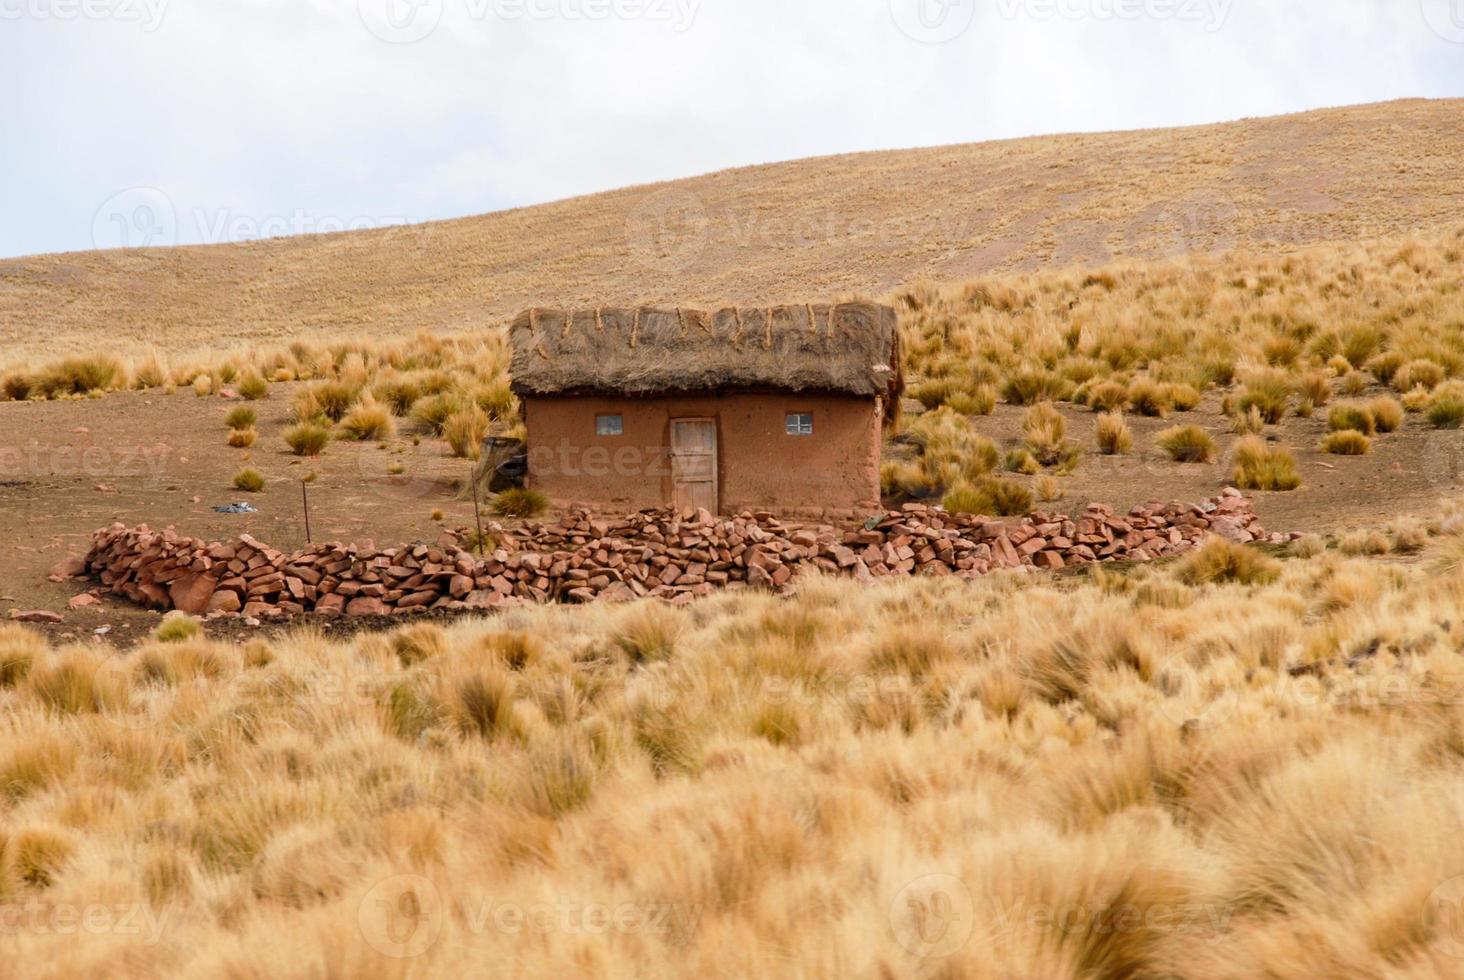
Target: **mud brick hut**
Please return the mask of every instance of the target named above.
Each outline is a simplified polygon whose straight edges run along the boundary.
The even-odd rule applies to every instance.
[[[560,505],[578,503],[621,512],[668,505],[724,513],[761,509],[783,514],[831,514],[878,509],[882,425],[896,410],[902,387],[896,315],[892,309],[869,302],[708,311],[681,309],[530,310],[520,315],[511,327],[513,389],[523,401],[528,443],[527,484]]]

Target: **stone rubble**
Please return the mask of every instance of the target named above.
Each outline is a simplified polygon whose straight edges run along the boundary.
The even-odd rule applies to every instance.
[[[1150,560],[1182,553],[1214,534],[1242,543],[1266,538],[1248,499],[1231,488],[1205,504],[1153,504],[1122,515],[1099,503],[1074,516],[1038,511],[1019,521],[949,514],[937,508],[913,503],[850,528],[785,524],[766,511],[719,518],[705,512],[644,511],[615,521],[577,510],[558,523],[489,528],[498,547],[480,556],[464,549],[461,537],[448,533],[437,545],[419,544],[379,551],[331,542],[287,555],[244,533],[232,542],[213,542],[119,523],[95,532],[82,574],[99,580],[104,591],[156,609],[251,620],[279,619],[311,613],[323,616],[407,616],[431,610],[486,610],[524,603],[618,601],[652,596],[680,604],[721,589],[760,588],[786,594],[806,569],[868,581],[894,575],[978,577],[999,569],[1054,570],[1097,562]]]

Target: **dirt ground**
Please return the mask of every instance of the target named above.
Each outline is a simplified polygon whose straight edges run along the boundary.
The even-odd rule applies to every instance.
[[[88,639],[105,626],[107,639],[124,645],[156,626],[158,615],[108,598],[98,607],[68,611],[67,600],[84,590],[82,582],[50,583],[48,573],[61,559],[86,552],[91,532],[114,521],[176,527],[180,533],[214,539],[246,532],[287,551],[306,543],[302,478],[311,474],[309,505],[313,538],[387,546],[439,537],[443,529],[473,525],[473,503],[463,493],[472,464],[450,457],[442,441],[414,435],[410,424],[386,444],[334,442],[320,458],[302,460],[289,453],[281,435],[289,423],[290,385],[275,385],[268,400],[257,402],[259,441],[250,451],[227,448],[224,416],[240,402],[192,394],[120,393],[93,400],[0,404],[0,617],[11,609],[59,611],[66,620],[48,630],[56,639]],[[1293,493],[1255,493],[1257,511],[1268,530],[1334,532],[1384,524],[1401,515],[1426,513],[1459,488],[1464,462],[1464,432],[1435,432],[1411,416],[1399,432],[1378,437],[1370,456],[1351,458],[1324,455],[1315,449],[1327,427],[1324,412],[1311,419],[1290,418],[1267,432],[1294,449],[1305,485]],[[1069,437],[1086,447],[1078,472],[1060,481],[1064,496],[1052,506],[1066,511],[1097,500],[1125,508],[1154,499],[1196,501],[1210,496],[1229,483],[1229,450],[1234,440],[1213,396],[1196,411],[1161,420],[1129,416],[1137,450],[1130,457],[1102,457],[1093,450],[1094,414],[1064,405]],[[1153,451],[1154,433],[1177,422],[1200,424],[1213,433],[1222,452],[1212,464],[1178,465]],[[972,421],[1004,449],[1019,442],[1022,408],[1002,405],[993,416]],[[264,493],[249,495],[232,489],[233,475],[247,464],[268,480]],[[255,514],[223,515],[212,509],[242,499],[259,509]],[[392,463],[402,463],[403,474],[388,474]]]

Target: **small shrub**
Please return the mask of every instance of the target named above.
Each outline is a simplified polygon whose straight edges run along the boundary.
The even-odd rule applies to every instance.
[[[955,514],[973,514],[997,516],[1024,516],[1031,511],[1032,503],[1032,493],[1018,481],[1000,478],[986,478],[975,484],[961,484],[949,491],[942,500],[942,505],[947,512]]]
[[[1377,557],[1389,554],[1393,545],[1388,537],[1379,530],[1359,530],[1344,535],[1338,543],[1338,548],[1343,554],[1354,557],[1361,556]]]
[[[1320,535],[1313,533],[1308,533],[1292,542],[1290,546],[1290,552],[1294,557],[1303,558],[1311,558],[1316,557],[1324,553],[1327,547],[1326,542]]]
[[[1320,447],[1324,452],[1335,455],[1354,456],[1366,455],[1370,451],[1372,439],[1358,430],[1347,429],[1330,433],[1322,442]]]
[[[1112,380],[1107,380],[1096,385],[1089,391],[1086,404],[1096,412],[1113,412],[1122,408],[1129,402],[1129,388],[1123,384]]]
[[[1444,394],[1430,399],[1426,413],[1429,423],[1436,429],[1459,429],[1464,422],[1464,398],[1451,394]]]
[[[1005,468],[1011,472],[1026,475],[1034,475],[1041,472],[1042,466],[1029,450],[1025,448],[1018,448],[1010,451],[1007,455],[1005,461]]]
[[[390,411],[375,401],[374,397],[368,395],[341,419],[341,430],[337,438],[356,441],[383,440],[390,438],[395,433],[395,425]]]
[[[1445,368],[1433,361],[1426,359],[1418,359],[1404,364],[1392,377],[1391,382],[1396,391],[1405,392],[1419,386],[1431,390],[1440,384],[1446,376]]]
[[[359,388],[345,381],[337,380],[317,382],[308,389],[319,407],[319,412],[334,422],[339,422],[346,414],[356,401],[360,393]]]
[[[0,382],[0,393],[6,400],[21,401],[28,399],[35,388],[34,380],[31,375],[22,371],[16,371],[5,376]]]
[[[1403,406],[1408,413],[1422,413],[1426,411],[1432,402],[1432,393],[1422,387],[1417,387],[1404,394],[1401,399]]]
[[[924,381],[914,385],[910,389],[910,396],[919,401],[926,410],[934,410],[947,403],[954,390],[954,380],[950,378],[937,378]]]
[[[330,442],[331,437],[329,429],[322,425],[311,422],[301,422],[287,430],[284,435],[285,441],[296,456],[318,456]]]
[[[1280,563],[1251,547],[1235,543],[1219,537],[1213,537],[1200,548],[1192,552],[1177,564],[1177,573],[1182,581],[1190,585],[1231,583],[1249,586],[1270,584],[1278,579],[1281,571]]]
[[[1374,357],[1366,362],[1365,367],[1382,384],[1391,384],[1393,379],[1404,363],[1402,355],[1396,352],[1388,352]]]
[[[235,448],[251,448],[257,440],[257,431],[251,427],[246,429],[231,429],[228,439],[228,446]]]
[[[482,443],[488,432],[490,421],[488,415],[475,403],[462,410],[455,413],[445,421],[442,433],[448,442],[454,456],[459,458],[476,459],[480,456]]]
[[[1370,436],[1376,433],[1376,420],[1367,405],[1355,402],[1343,402],[1333,406],[1328,415],[1328,423],[1330,431],[1337,432],[1351,430]]]
[[[989,514],[989,498],[970,483],[961,483],[949,490],[942,498],[941,505],[949,514]]]
[[[5,624],[0,626],[0,688],[13,686],[25,678],[33,666],[46,652],[46,643],[41,635],[19,625]]]
[[[429,429],[433,435],[441,436],[448,419],[465,408],[464,399],[455,393],[445,392],[421,398],[412,407],[412,417]]]
[[[34,378],[34,392],[49,397],[68,394],[83,395],[116,387],[124,382],[126,375],[125,369],[118,360],[108,355],[69,357],[43,370]]]
[[[1096,437],[1099,450],[1106,455],[1126,455],[1132,450],[1133,438],[1122,413],[1112,412],[1099,416],[1096,427]]]
[[[1235,446],[1232,480],[1238,488],[1269,491],[1293,491],[1301,485],[1294,457],[1285,447],[1271,447],[1260,437],[1252,435],[1240,439]]]
[[[1312,372],[1303,377],[1299,386],[1299,392],[1302,398],[1308,400],[1315,406],[1325,406],[1331,398],[1331,387],[1327,376],[1321,372]]]
[[[263,476],[252,468],[245,468],[234,475],[233,484],[234,488],[247,493],[257,493],[263,490],[265,483]]]
[[[1032,494],[1024,485],[1016,481],[1002,478],[991,478],[983,483],[982,491],[989,496],[991,510],[998,516],[1024,516],[1032,510]]]
[[[1172,427],[1163,431],[1156,438],[1156,444],[1174,460],[1181,463],[1207,463],[1213,458],[1216,446],[1213,439],[1204,429],[1194,425]]]
[[[1231,431],[1238,435],[1258,435],[1264,430],[1264,420],[1260,412],[1256,407],[1252,406],[1247,412],[1238,411],[1231,416]]]
[[[1388,525],[1387,532],[1390,538],[1393,552],[1401,554],[1417,553],[1425,548],[1429,540],[1429,532],[1426,523],[1415,518],[1401,518]]]
[[[1150,417],[1166,418],[1174,408],[1174,403],[1171,387],[1145,379],[1134,381],[1129,390],[1129,404],[1132,409],[1140,414]]]
[[[1167,386],[1169,398],[1175,410],[1182,412],[1191,412],[1202,402],[1202,393],[1196,388],[1189,384],[1172,384]]]
[[[924,493],[930,490],[931,486],[922,467],[916,463],[904,461],[889,461],[881,464],[881,491],[884,496],[914,495]]]
[[[502,378],[476,388],[471,399],[493,419],[505,420],[518,416],[519,408],[517,397],[513,393],[508,381]]]
[[[951,394],[945,404],[959,414],[969,416],[982,416],[989,415],[994,411],[997,398],[995,388],[990,385],[981,385],[971,392],[959,391]]]
[[[514,488],[499,493],[492,500],[490,508],[495,515],[519,518],[531,518],[539,515],[548,509],[549,499],[539,491],[521,488]]]
[[[167,614],[153,633],[153,640],[162,643],[179,643],[197,639],[202,633],[202,624],[196,619],[183,613],[174,611]]]
[[[1018,369],[1007,375],[1002,384],[1002,397],[1010,404],[1027,406],[1044,401],[1060,400],[1071,395],[1074,385],[1054,372],[1031,366]]]
[[[259,374],[250,372],[243,377],[238,386],[239,395],[250,402],[265,398],[268,393],[268,382]]]
[[[1053,475],[1043,474],[1035,482],[1035,488],[1038,499],[1045,503],[1050,503],[1061,499],[1063,494],[1060,482]]]
[[[1256,375],[1248,381],[1238,403],[1239,410],[1246,413],[1252,408],[1257,409],[1266,424],[1278,424],[1285,416],[1292,394],[1289,378],[1284,372],[1266,371]]]
[[[257,419],[257,415],[253,408],[241,405],[236,407],[229,412],[225,419],[225,423],[228,428],[238,430],[249,429],[255,426]]]
[[[197,376],[191,381],[191,387],[197,397],[206,397],[213,394],[215,386],[214,381],[211,375],[205,373]]]
[[[1065,418],[1050,402],[1043,402],[1029,408],[1024,415],[1023,428],[1026,449],[1044,466],[1053,465],[1062,457],[1065,447]]]
[[[1379,433],[1391,433],[1395,431],[1401,426],[1404,419],[1404,409],[1397,399],[1390,396],[1382,395],[1374,398],[1366,404],[1374,419],[1376,428]]]
[[[1351,371],[1343,376],[1341,383],[1342,391],[1350,397],[1355,397],[1361,394],[1367,388],[1367,379],[1361,372]]]

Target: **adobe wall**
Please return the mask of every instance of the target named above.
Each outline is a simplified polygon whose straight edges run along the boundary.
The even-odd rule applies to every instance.
[[[558,504],[582,503],[621,512],[668,505],[673,492],[669,455],[670,423],[673,418],[711,418],[717,426],[720,511],[767,510],[788,515],[878,510],[881,424],[877,400],[833,395],[804,396],[778,393],[737,393],[720,395],[641,398],[583,397],[526,397],[524,401],[529,453],[529,486],[545,493]],[[787,413],[808,412],[814,415],[813,436],[790,436],[784,431]],[[596,436],[596,415],[621,414],[625,433],[619,437]]]

